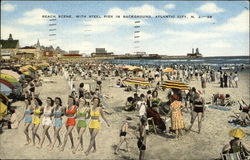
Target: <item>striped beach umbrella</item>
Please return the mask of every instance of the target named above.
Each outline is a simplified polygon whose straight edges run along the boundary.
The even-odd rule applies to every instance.
[[[11,76],[17,79],[18,80],[19,79],[21,75],[16,72],[12,70],[8,70],[4,69],[5,70],[1,70],[0,72]]]
[[[129,78],[122,81],[124,82],[124,83],[128,85],[132,85],[130,84],[134,85],[138,85],[147,86],[151,84],[146,80],[141,78]]]
[[[18,81],[15,77],[2,73],[0,75],[0,79],[6,80],[7,81],[11,83],[17,83]]]
[[[16,87],[11,83],[3,79],[0,79],[0,83],[6,85],[8,88],[13,89]]]
[[[178,81],[165,81],[162,85],[161,83],[161,87],[166,88],[176,89],[183,90],[189,90],[190,88],[188,85],[182,82]]]

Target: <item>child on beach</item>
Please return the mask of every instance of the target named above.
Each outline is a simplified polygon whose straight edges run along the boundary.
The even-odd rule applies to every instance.
[[[115,149],[115,154],[118,154],[120,147],[125,140],[126,146],[126,151],[128,152],[129,151],[128,148],[128,141],[126,136],[128,132],[128,124],[127,120],[125,120],[121,128],[120,133],[120,141],[118,145],[117,146],[116,151]]]

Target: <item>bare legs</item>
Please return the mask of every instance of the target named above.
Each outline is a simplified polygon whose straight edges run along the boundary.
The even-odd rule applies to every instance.
[[[67,131],[65,135],[63,144],[60,150],[61,151],[63,151],[65,146],[67,142],[68,136],[69,136],[71,141],[72,147],[70,148],[74,149],[74,144],[73,140],[72,131],[74,127],[75,126],[67,126],[66,129],[67,127]]]
[[[50,127],[50,126],[45,125],[44,127],[43,125],[43,130],[41,142],[39,148],[42,148],[43,143],[44,143],[45,138],[45,134],[48,139],[50,143],[50,146],[52,142],[51,141],[50,135],[49,135],[48,131]]]
[[[40,140],[41,140],[38,134],[37,133],[38,127],[39,129],[39,123],[38,125],[34,125],[33,123],[32,130],[32,134],[33,146],[35,146],[35,137],[37,137],[39,141],[40,144]]]
[[[78,135],[77,140],[78,141],[76,147],[76,148],[72,151],[74,155],[77,150],[80,144],[81,144],[81,152],[83,149],[83,140],[82,136],[86,129],[84,128],[77,128]]]
[[[96,147],[95,138],[99,131],[99,130],[91,128],[89,129],[91,137],[90,139],[90,143],[88,148],[86,152],[85,153],[86,157],[87,156],[92,148],[93,147],[94,148],[93,152],[96,152]]]
[[[140,150],[139,160],[144,160],[145,154],[145,150]]]
[[[201,112],[198,113],[193,111],[192,114],[191,122],[191,126],[189,127],[189,131],[190,131],[194,123],[197,116],[198,116],[198,133],[200,133],[201,129],[202,114]]]
[[[31,142],[31,140],[29,136],[28,130],[30,125],[30,123],[25,123],[24,131],[24,135],[25,133],[27,143],[24,144],[27,145]]]
[[[54,137],[51,147],[52,148],[49,150],[53,150],[55,144],[57,139],[58,139],[59,145],[58,146],[59,148],[62,144],[61,139],[59,133],[59,132],[61,128],[62,127],[54,127]]]
[[[120,141],[118,145],[117,146],[116,151],[115,149],[115,154],[118,154],[120,147],[125,140],[127,152],[128,152],[128,142],[125,136],[121,136],[120,139]]]

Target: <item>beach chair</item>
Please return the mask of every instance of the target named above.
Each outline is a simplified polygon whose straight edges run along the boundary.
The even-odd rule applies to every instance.
[[[221,156],[222,160],[243,160],[241,156],[240,152],[235,152],[237,153],[224,153],[226,154],[221,153]]]

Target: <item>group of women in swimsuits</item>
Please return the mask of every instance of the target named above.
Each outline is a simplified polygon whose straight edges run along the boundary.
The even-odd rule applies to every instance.
[[[68,136],[70,139],[72,152],[75,153],[81,144],[80,150],[83,151],[83,134],[88,126],[91,135],[90,139],[90,143],[85,153],[87,156],[91,150],[96,151],[96,143],[95,138],[98,133],[100,129],[100,121],[99,117],[101,116],[107,124],[109,126],[108,122],[104,116],[99,97],[94,97],[92,100],[92,107],[90,107],[88,102],[82,97],[75,101],[74,97],[68,96],[68,103],[67,107],[62,107],[62,101],[58,96],[54,100],[50,97],[47,98],[47,105],[44,107],[42,107],[42,101],[38,98],[34,98],[32,101],[27,98],[25,101],[26,105],[23,116],[19,122],[20,123],[24,118],[24,123],[25,127],[24,132],[26,136],[27,143],[25,144],[27,145],[31,143],[31,139],[29,136],[29,127],[33,128],[32,129],[32,138],[33,146],[37,145],[35,141],[36,136],[39,142],[37,148],[42,148],[44,141],[46,136],[49,141],[49,147],[52,151],[57,140],[58,140],[60,151],[63,151],[67,142]],[[64,114],[67,117],[65,125],[67,130],[62,143],[60,136],[60,131],[63,125],[63,118]],[[74,142],[72,131],[76,125],[78,135],[77,139],[76,148]],[[54,127],[54,137],[52,140],[48,131],[50,127]],[[41,138],[37,132],[37,131],[41,123],[43,130]],[[89,125],[87,121],[90,117]]]

